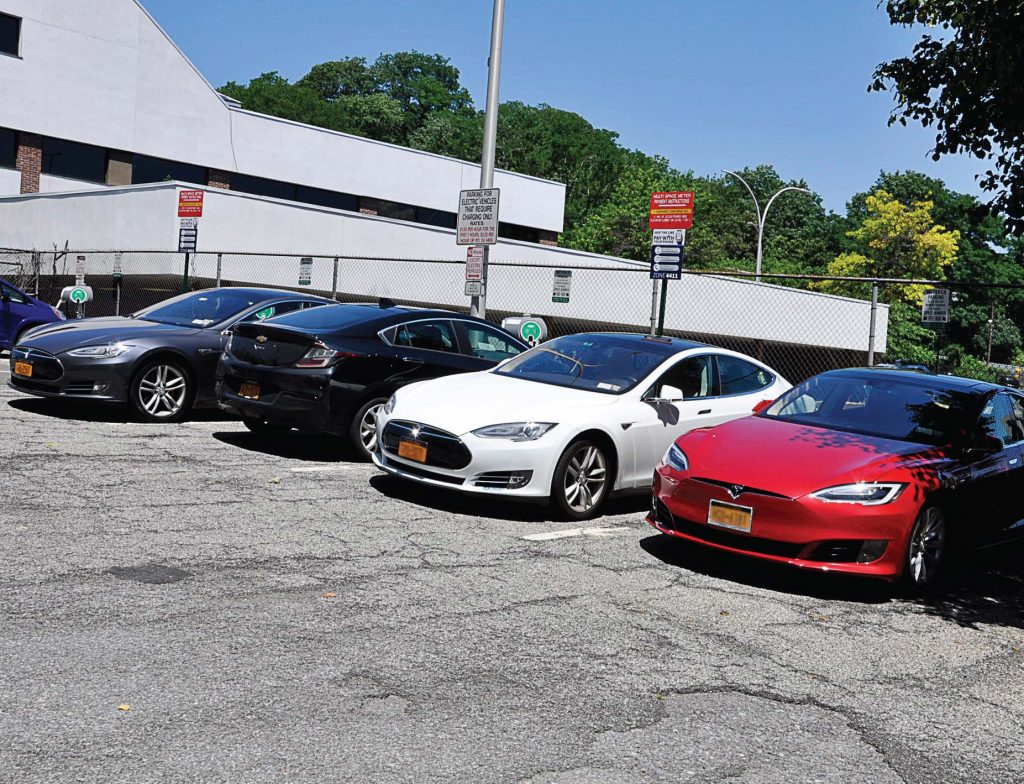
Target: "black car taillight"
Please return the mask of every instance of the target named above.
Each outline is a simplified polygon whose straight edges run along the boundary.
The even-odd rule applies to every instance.
[[[330,365],[339,359],[355,357],[359,355],[351,352],[338,351],[318,342],[295,364],[296,367],[305,368],[322,368]]]

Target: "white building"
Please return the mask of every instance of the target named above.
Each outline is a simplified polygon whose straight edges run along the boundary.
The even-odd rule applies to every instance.
[[[268,256],[277,253],[316,257],[313,287],[330,291],[331,257],[343,257],[340,292],[464,307],[462,267],[450,262],[466,258],[453,232],[458,193],[479,183],[479,165],[248,112],[216,92],[136,0],[0,0],[0,249],[165,251],[132,257],[138,274],[170,276],[182,267],[177,251],[179,191],[199,185],[206,193],[199,233],[203,278],[210,278],[211,253],[249,253],[248,268],[235,256],[224,257],[224,280],[295,286],[295,263]],[[494,267],[488,297],[492,309],[528,312],[574,323],[644,326],[651,302],[651,285],[639,263],[555,247],[563,225],[565,186],[509,172],[496,172],[495,185],[501,189],[501,240],[492,250],[492,261],[524,267]],[[866,353],[871,326],[871,303],[728,278],[688,276],[672,286],[665,327],[695,336]],[[552,303],[552,267],[575,269],[570,303]],[[880,305],[875,318],[875,349],[884,352],[889,309]],[[93,274],[110,274],[114,256],[90,253]],[[438,264],[395,265],[394,259],[438,260]]]

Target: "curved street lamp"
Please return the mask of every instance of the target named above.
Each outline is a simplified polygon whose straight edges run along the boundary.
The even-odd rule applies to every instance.
[[[757,252],[755,278],[759,283],[762,269],[764,227],[769,210],[776,198],[787,191],[797,191],[813,195],[811,191],[807,189],[793,186],[784,187],[775,193],[770,199],[762,212],[757,198],[751,186],[741,175],[729,170],[723,170],[724,173],[733,177],[740,181],[746,188],[754,202],[758,218],[757,227],[758,231],[757,242]]]

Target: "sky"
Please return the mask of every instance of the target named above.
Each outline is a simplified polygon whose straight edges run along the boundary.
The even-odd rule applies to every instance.
[[[911,52],[923,29],[894,28],[872,0],[507,0],[501,99],[543,104],[579,113],[594,125],[619,132],[622,145],[667,157],[675,168],[706,174],[765,163],[773,165],[784,179],[805,179],[831,209],[842,213],[851,195],[869,189],[881,171],[914,169],[942,179],[953,189],[980,195],[975,179],[985,162],[963,157],[931,161],[934,133],[919,126],[887,126],[892,97],[866,90],[876,64]],[[215,87],[275,70],[291,80],[301,78],[313,64],[354,55],[372,60],[382,52],[416,50],[449,56],[480,108],[484,107],[492,2],[484,0],[218,0],[187,4],[176,0],[142,0],[151,13]]]

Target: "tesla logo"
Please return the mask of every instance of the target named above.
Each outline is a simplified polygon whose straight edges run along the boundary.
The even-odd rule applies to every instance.
[[[420,438],[420,427],[415,426],[411,429],[410,434],[411,438],[416,439]]]
[[[265,344],[268,340],[268,338],[264,335],[259,335],[256,339],[259,344]]]
[[[729,494],[733,499],[737,499],[745,491],[745,487],[741,485],[731,485],[728,489]]]

